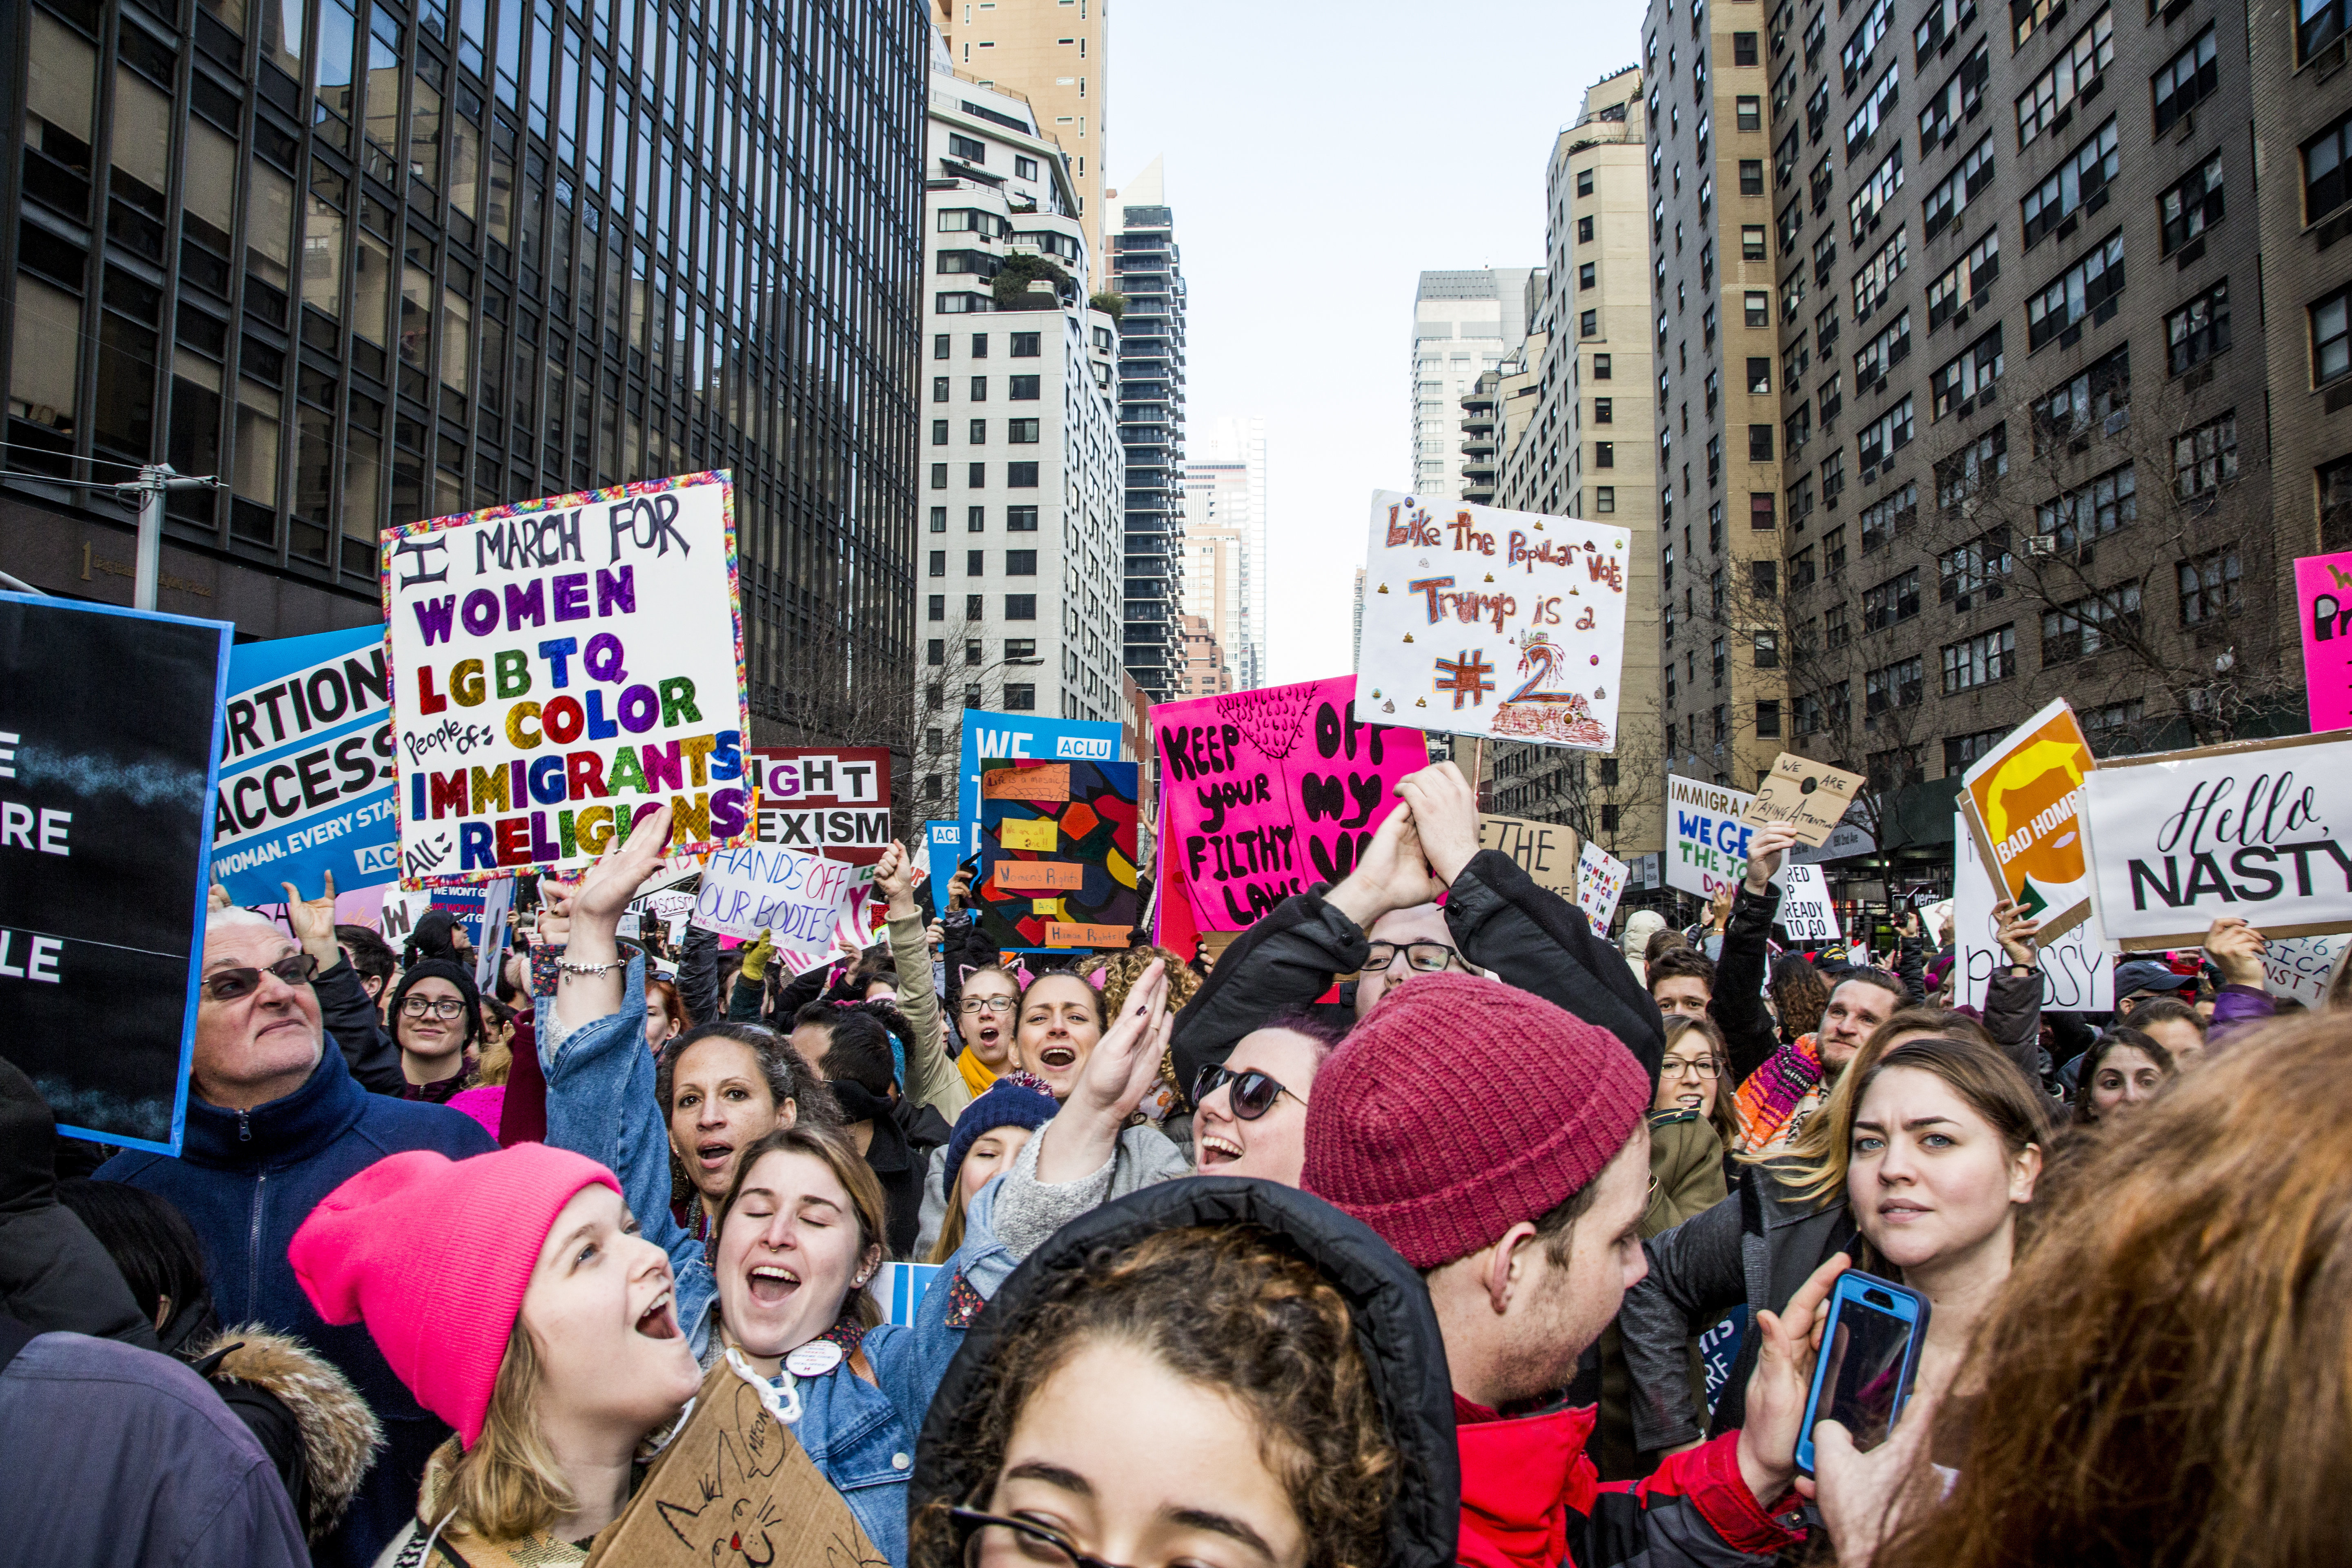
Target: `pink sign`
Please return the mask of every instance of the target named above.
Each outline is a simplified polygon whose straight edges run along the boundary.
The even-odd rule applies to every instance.
[[[2314,733],[2352,727],[2352,552],[2298,558],[2294,563],[2298,616],[2302,631],[2310,723]]]
[[[1381,821],[1395,807],[1395,782],[1427,764],[1425,738],[1418,730],[1359,721],[1353,710],[1354,676],[1155,704],[1150,712],[1161,767],[1163,868],[1188,893],[1200,931],[1243,931],[1296,892],[1348,876]],[[1178,889],[1162,883],[1163,900]]]

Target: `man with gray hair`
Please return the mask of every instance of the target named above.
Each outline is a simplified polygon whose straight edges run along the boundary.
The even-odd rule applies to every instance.
[[[306,1340],[349,1377],[382,1420],[389,1441],[341,1523],[317,1551],[318,1563],[365,1567],[412,1515],[425,1459],[449,1429],[414,1401],[362,1325],[332,1326],[317,1316],[287,1259],[289,1238],[317,1203],[351,1176],[389,1154],[424,1148],[457,1159],[496,1150],[496,1142],[462,1111],[367,1093],[328,1038],[312,984],[320,961],[273,922],[240,908],[214,910],[205,927],[185,1135],[179,1158],[125,1152],[100,1169],[99,1177],[127,1183],[168,1198],[187,1217],[204,1244],[214,1300],[226,1322],[255,1322]]]

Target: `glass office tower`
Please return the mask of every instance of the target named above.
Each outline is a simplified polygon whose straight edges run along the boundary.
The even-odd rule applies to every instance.
[[[376,595],[374,540],[388,523],[642,478],[726,468],[736,479],[753,712],[804,734],[848,722],[859,687],[905,691],[912,681],[913,480],[926,14],[921,0],[845,0],[822,6],[702,0],[28,0],[0,26],[0,95],[10,97],[0,251],[9,282],[0,332],[8,391],[0,567],[53,591],[127,600],[105,560],[124,520],[111,502],[41,479],[105,479],[158,459],[225,486],[172,497],[162,608],[237,619],[242,632],[278,636],[369,619]]]

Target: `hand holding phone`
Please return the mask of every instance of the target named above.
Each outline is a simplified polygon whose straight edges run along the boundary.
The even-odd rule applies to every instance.
[[[1851,1269],[1838,1277],[1828,1301],[1827,1318],[1795,1450],[1798,1470],[1809,1475],[1815,1471],[1814,1427],[1820,1421],[1833,1419],[1844,1427],[1857,1451],[1867,1452],[1885,1441],[1912,1394],[1930,1314],[1929,1304],[1922,1295],[1900,1284]]]

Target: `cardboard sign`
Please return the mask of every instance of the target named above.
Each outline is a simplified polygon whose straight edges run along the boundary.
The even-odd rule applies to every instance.
[[[1960,797],[1962,815],[1975,837],[1979,862],[1990,872],[2003,897],[2015,900],[2041,923],[2044,942],[2068,931],[2091,913],[2091,879],[2080,816],[2081,789],[2096,765],[2072,708],[2062,697],[2028,720],[1965,772]]]
[[[1779,821],[1791,824],[1801,843],[1812,847],[1825,844],[1848,811],[1858,789],[1864,784],[1863,777],[1793,753],[1780,752],[1742,817],[1755,826]]]
[[[1576,902],[1587,916],[1596,934],[1605,935],[1626,885],[1631,867],[1588,840],[1581,847],[1578,858]]]
[[[2352,928],[2352,733],[2341,731],[2110,761],[2083,781],[2083,816],[2089,832],[2092,886],[2096,912],[2109,946],[2126,952],[2200,945],[2213,916],[2227,913],[2248,919],[2269,939],[2329,935]]]
[[[1050,763],[1024,768],[984,769],[982,800],[1013,799],[1055,802],[1067,801],[1070,791],[1069,769],[1067,763]]]
[[[1084,868],[1078,865],[1051,862],[1022,861],[1003,861],[994,868],[993,886],[1012,891],[1074,890],[1084,886]]]
[[[1510,857],[1534,881],[1573,902],[1579,896],[1580,838],[1574,830],[1565,826],[1486,813],[1480,817],[1480,848],[1494,849]]]
[[[1367,718],[1425,730],[1485,735],[1608,752],[1615,748],[1631,536],[1622,526],[1374,492],[1359,658],[1360,711]]]
[[[316,897],[331,870],[340,890],[394,881],[398,875],[391,677],[383,627],[372,626],[305,637],[238,645],[230,656],[221,775],[215,794],[212,851],[213,876],[240,905],[280,901],[287,881],[307,897]]]
[[[1033,713],[1010,713],[966,708],[963,712],[958,807],[970,853],[978,853],[982,824],[981,784],[984,762],[993,760],[1110,762],[1120,759],[1124,729],[1117,722],[1063,720]]]
[[[1137,764],[1125,763],[989,762],[989,773],[1043,768],[1067,774],[1066,799],[1031,799],[1019,789],[983,796],[982,872],[972,896],[977,922],[985,942],[1003,951],[1038,951],[1125,947],[1141,912],[1137,866]],[[1078,872],[1078,884],[1045,900],[1007,885],[1001,875],[1008,863],[1056,866]]]
[[[0,1052],[33,1079],[66,1135],[175,1155],[180,1148],[188,1088],[232,630],[226,624],[39,596],[0,594]]]
[[[1791,942],[1805,943],[1835,942],[1841,935],[1837,916],[1820,869],[1814,866],[1789,866],[1782,872],[1783,895],[1779,910],[1779,921]]]
[[[741,843],[749,827],[741,746],[747,731],[732,489],[722,472],[621,486],[407,524],[383,532],[381,578],[393,657],[395,726],[400,752],[402,879],[410,886],[480,881],[525,870],[581,869],[666,799],[673,807],[674,854],[705,851]]]
[[[892,839],[890,753],[887,748],[801,748],[762,747],[746,752],[746,768],[756,795],[753,841],[782,846],[857,864],[875,864]]]
[[[1984,870],[1963,813],[1956,813],[1954,894],[1950,912],[1959,974],[1954,988],[1953,1004],[1983,1007],[1992,975],[2010,961],[1996,941],[1998,926],[1991,914],[1998,900],[1992,878]],[[2038,964],[2042,979],[2042,1008],[2051,1012],[2106,1012],[2114,1010],[2114,966],[2105,951],[2098,921],[2092,916],[2057,936],[2040,939]],[[1932,933],[1936,916],[1932,907],[1922,911],[1922,919]]]
[[[836,949],[836,934],[845,916],[859,906],[873,879],[873,868],[823,858],[776,847],[756,846],[712,854],[703,871],[691,923],[730,936],[751,940],[765,929],[795,975],[829,960]]]
[[[2301,630],[2311,731],[2320,732],[2352,727],[2352,552],[2299,558],[2294,563],[2298,621]]]
[[[756,1563],[764,1568],[887,1568],[887,1558],[866,1537],[839,1493],[812,1462],[790,1428],[763,1405],[759,1391],[722,1361],[706,1378],[684,1427],[661,1452],[620,1517],[597,1536],[587,1560],[588,1568],[707,1568],[713,1563]]]
[[[1738,790],[1669,774],[1667,782],[1665,885],[1710,900],[1725,887],[1737,884],[1744,875],[1748,844],[1754,831],[1746,816],[1753,796]]]
[[[1414,730],[1363,721],[1353,677],[1344,677],[1154,705],[1151,714],[1163,793],[1160,837],[1171,847],[1196,930],[1244,930],[1287,899],[1319,881],[1337,881],[1348,876],[1381,821],[1396,807],[1395,783],[1427,765],[1426,740]]]
[[[2273,996],[2295,1000],[2316,1011],[2324,1005],[2328,974],[2352,937],[2339,934],[2267,941],[2263,957],[2266,990]]]

